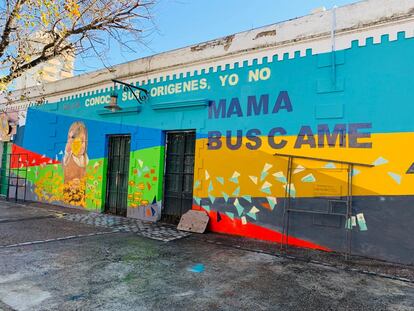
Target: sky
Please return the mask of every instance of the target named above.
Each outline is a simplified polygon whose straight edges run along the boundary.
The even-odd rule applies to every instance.
[[[78,57],[75,64],[75,74],[79,74],[118,64],[159,53],[179,48],[236,33],[306,15],[314,9],[322,7],[329,9],[335,6],[341,6],[358,1],[352,0],[227,0],[156,0],[155,4],[151,11],[152,19],[150,23],[145,23],[143,37],[139,44],[134,44],[134,51],[120,47],[114,42],[108,42],[110,47],[104,58],[92,57],[84,58]]]

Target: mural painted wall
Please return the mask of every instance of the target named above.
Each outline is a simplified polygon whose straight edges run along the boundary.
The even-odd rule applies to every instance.
[[[87,154],[87,130],[85,125],[81,122],[74,122],[69,129],[62,164],[64,176],[63,195],[63,202],[72,205],[85,207],[86,205],[85,198],[86,200],[86,167],[89,161]]]
[[[414,41],[401,32],[396,41],[389,41],[387,34],[378,45],[368,38],[365,46],[359,46],[357,41],[348,49],[335,52],[335,65],[333,70],[331,53],[313,55],[310,49],[306,55],[288,59],[266,58],[241,65],[237,63],[217,71],[211,70],[145,84],[135,82],[150,91],[150,100],[133,112],[136,105],[132,94],[117,90],[123,111],[111,114],[104,113],[103,106],[109,103],[112,88],[67,96],[60,101],[29,109],[23,145],[14,148],[30,153],[29,170],[30,196],[36,200],[102,211],[104,205],[107,134],[131,134],[131,147],[128,198],[128,207],[142,210],[142,216],[158,218],[162,206],[164,159],[164,130],[195,129],[197,134],[193,208],[204,210],[210,215],[210,230],[280,242],[284,200],[287,183],[287,158],[273,155],[280,153],[372,164],[373,167],[353,167],[353,210],[347,226],[352,228],[352,253],[397,261],[412,263],[414,250],[412,221],[414,217],[413,156],[409,151],[414,138],[414,125],[412,121],[414,96],[412,92],[414,60]],[[295,160],[290,190],[296,208],[324,209],[328,198],[343,198],[347,191],[347,166],[328,161]],[[299,214],[291,217],[290,244],[326,250],[344,250],[346,220],[334,218],[326,223],[312,215]]]

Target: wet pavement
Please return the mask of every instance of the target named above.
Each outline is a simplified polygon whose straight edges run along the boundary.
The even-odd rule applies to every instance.
[[[328,260],[328,264],[285,258],[272,251],[273,245],[255,241],[210,234],[202,235],[193,234],[182,239],[166,242],[146,238],[131,232],[116,232],[103,228],[66,220],[54,209],[31,206],[26,207],[0,202],[0,310],[414,310],[414,282],[398,280],[344,269],[338,261]],[[389,268],[388,272],[404,272],[406,278],[411,276],[412,268],[385,264]],[[320,260],[324,255],[313,254]]]

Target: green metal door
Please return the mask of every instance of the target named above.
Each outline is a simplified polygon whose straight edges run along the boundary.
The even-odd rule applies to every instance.
[[[162,220],[177,223],[180,219],[183,214],[192,208],[193,192],[194,165],[195,149],[195,131],[184,131],[182,132],[171,132],[167,133],[166,146],[166,160],[164,192],[164,205],[162,213]]]
[[[105,212],[117,215],[126,216],[127,209],[128,180],[130,149],[130,135],[110,135],[108,141],[108,155],[107,178],[106,193],[105,208]]]
[[[9,161],[9,149],[10,143],[6,142],[1,142],[2,146],[0,169],[0,195],[3,196],[7,196],[8,191],[9,177],[8,179]]]

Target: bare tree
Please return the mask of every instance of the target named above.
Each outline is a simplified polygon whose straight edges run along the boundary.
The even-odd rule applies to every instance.
[[[5,90],[11,82],[31,68],[60,56],[94,53],[100,56],[105,49],[108,36],[123,45],[127,45],[132,36],[138,40],[143,29],[143,22],[150,18],[150,9],[153,4],[152,0],[145,1],[137,0],[5,0],[0,2],[0,91]]]

